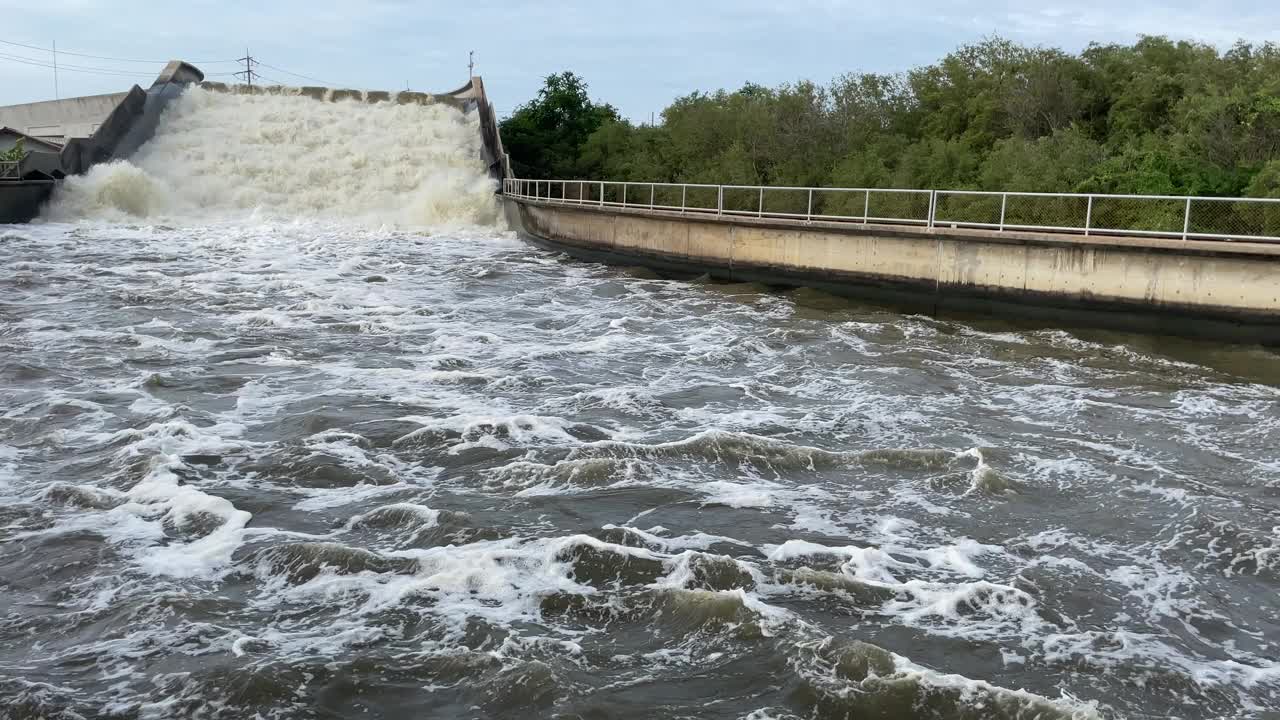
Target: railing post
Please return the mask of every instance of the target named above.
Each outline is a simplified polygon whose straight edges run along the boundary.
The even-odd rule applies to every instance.
[[[1087,199],[1087,203],[1084,233],[1087,237],[1090,233],[1091,221],[1093,202],[1093,195],[1089,195]]]
[[[1187,197],[1186,202],[1182,238],[1184,241],[1188,240],[1192,198]]]
[[[813,189],[809,187],[808,192],[808,199],[806,215],[806,223],[811,223],[812,219],[813,199]]]
[[[682,184],[681,205],[681,214],[685,214],[687,203],[687,184]]]
[[[869,206],[870,190],[869,188],[865,190],[864,206],[863,223],[864,225],[868,223],[869,213]]]
[[[1005,223],[1007,202],[1008,193],[1002,193],[1002,198],[999,222],[999,231],[1003,232]]]
[[[936,210],[936,202],[937,190],[930,190],[930,198],[928,216],[928,227],[933,229],[934,223],[934,218]]]
[[[652,183],[650,185],[650,198],[649,209],[654,210],[655,200],[656,184]]]
[[[626,209],[627,203],[627,197],[628,183],[624,181],[622,184],[622,207]]]
[[[763,211],[764,188],[762,185],[759,190],[758,216],[758,217],[762,217]]]
[[[600,198],[599,203],[602,208],[605,203],[605,182],[601,180],[599,184],[600,190]]]
[[[717,216],[723,216],[723,186],[718,184],[717,189]]]

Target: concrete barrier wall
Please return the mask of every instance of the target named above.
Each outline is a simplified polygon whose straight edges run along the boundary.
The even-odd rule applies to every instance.
[[[170,61],[143,96],[140,104],[133,102],[133,92],[128,102],[123,102],[93,138],[101,154],[112,159],[128,158],[153,137],[164,110],[192,84],[201,82],[205,76],[199,69],[182,61]]]
[[[902,302],[934,314],[945,310],[1007,314],[1179,334],[1219,337],[1280,345],[1280,245],[1132,238],[1107,238],[829,223],[687,215],[676,213],[505,200],[510,224],[539,240],[586,258],[708,273],[727,279],[816,286],[846,294]]]
[[[51,180],[41,180],[39,181],[7,181],[0,183],[0,224],[28,222],[36,217],[41,206],[50,196],[56,183]]]
[[[0,126],[10,127],[37,138],[53,140],[60,144],[71,138],[91,136],[129,92],[107,94],[70,98],[19,105],[0,107]]]
[[[118,156],[117,149],[121,141],[130,131],[145,111],[148,100],[148,93],[135,85],[100,122],[100,127],[88,138],[74,138],[68,141],[61,154],[63,170],[68,175],[80,174],[87,171],[92,165],[110,160]]]

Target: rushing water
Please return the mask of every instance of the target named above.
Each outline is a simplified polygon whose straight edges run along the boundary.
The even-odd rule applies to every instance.
[[[798,290],[717,284],[572,261],[493,227],[480,192],[466,211],[446,201],[416,226],[374,227],[336,211],[207,204],[191,193],[177,220],[117,201],[159,176],[145,163],[107,168],[66,191],[51,214],[80,220],[0,229],[0,718],[362,718],[373,717],[750,718],[1270,718],[1280,707],[1280,512],[1280,361],[1271,352],[1102,333],[932,320]]]

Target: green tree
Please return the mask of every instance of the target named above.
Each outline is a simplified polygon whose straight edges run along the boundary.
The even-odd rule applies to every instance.
[[[6,151],[0,152],[0,161],[7,162],[15,162],[20,161],[25,157],[24,139],[20,137],[12,148]]]
[[[536,179],[573,177],[578,169],[580,155],[588,137],[606,123],[619,120],[618,112],[611,105],[594,103],[589,97],[587,84],[571,71],[547,77],[536,98],[522,106],[500,125],[504,146],[510,155],[514,172],[521,177]]]
[[[1151,36],[1130,44],[1092,45],[1076,55],[1051,48],[1029,47],[996,37],[960,47],[937,62],[897,74],[848,73],[825,85],[802,81],[771,88],[749,83],[736,90],[699,91],[675,99],[663,112],[660,125],[635,125],[619,118],[612,107],[591,102],[581,79],[569,73],[552,76],[538,96],[503,125],[502,132],[518,173],[527,177],[586,177],[634,182],[984,190],[1280,197],[1280,49],[1274,43],[1238,43],[1224,53],[1206,44]],[[1127,216],[1134,204],[1116,201],[1095,206],[1095,221],[1121,227],[1182,227],[1175,200],[1170,215]],[[815,212],[860,215],[868,201],[863,193],[815,193]],[[1258,203],[1222,204],[1212,221],[1225,228],[1257,225],[1263,211]],[[1079,223],[1078,200],[1038,204],[1023,200],[1023,210]],[[917,214],[918,194],[886,197],[881,213]],[[772,210],[804,212],[806,193],[771,193]],[[945,211],[990,217],[991,201],[953,199]],[[754,210],[759,197],[750,190],[726,193],[725,203]],[[1280,224],[1280,211],[1267,209],[1267,223]],[[699,205],[714,201],[707,193],[694,189]]]

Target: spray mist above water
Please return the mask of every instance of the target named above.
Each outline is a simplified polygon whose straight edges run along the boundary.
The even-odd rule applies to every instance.
[[[444,104],[363,103],[356,101],[323,102],[295,94],[248,95],[219,93],[193,87],[166,109],[154,137],[130,159],[96,166],[84,176],[67,179],[43,215],[48,220],[98,219],[116,221],[143,218],[174,220],[231,220],[247,217],[278,219],[313,218],[369,225],[421,226],[487,224],[496,220],[495,187],[480,158],[481,138],[477,117]]]

